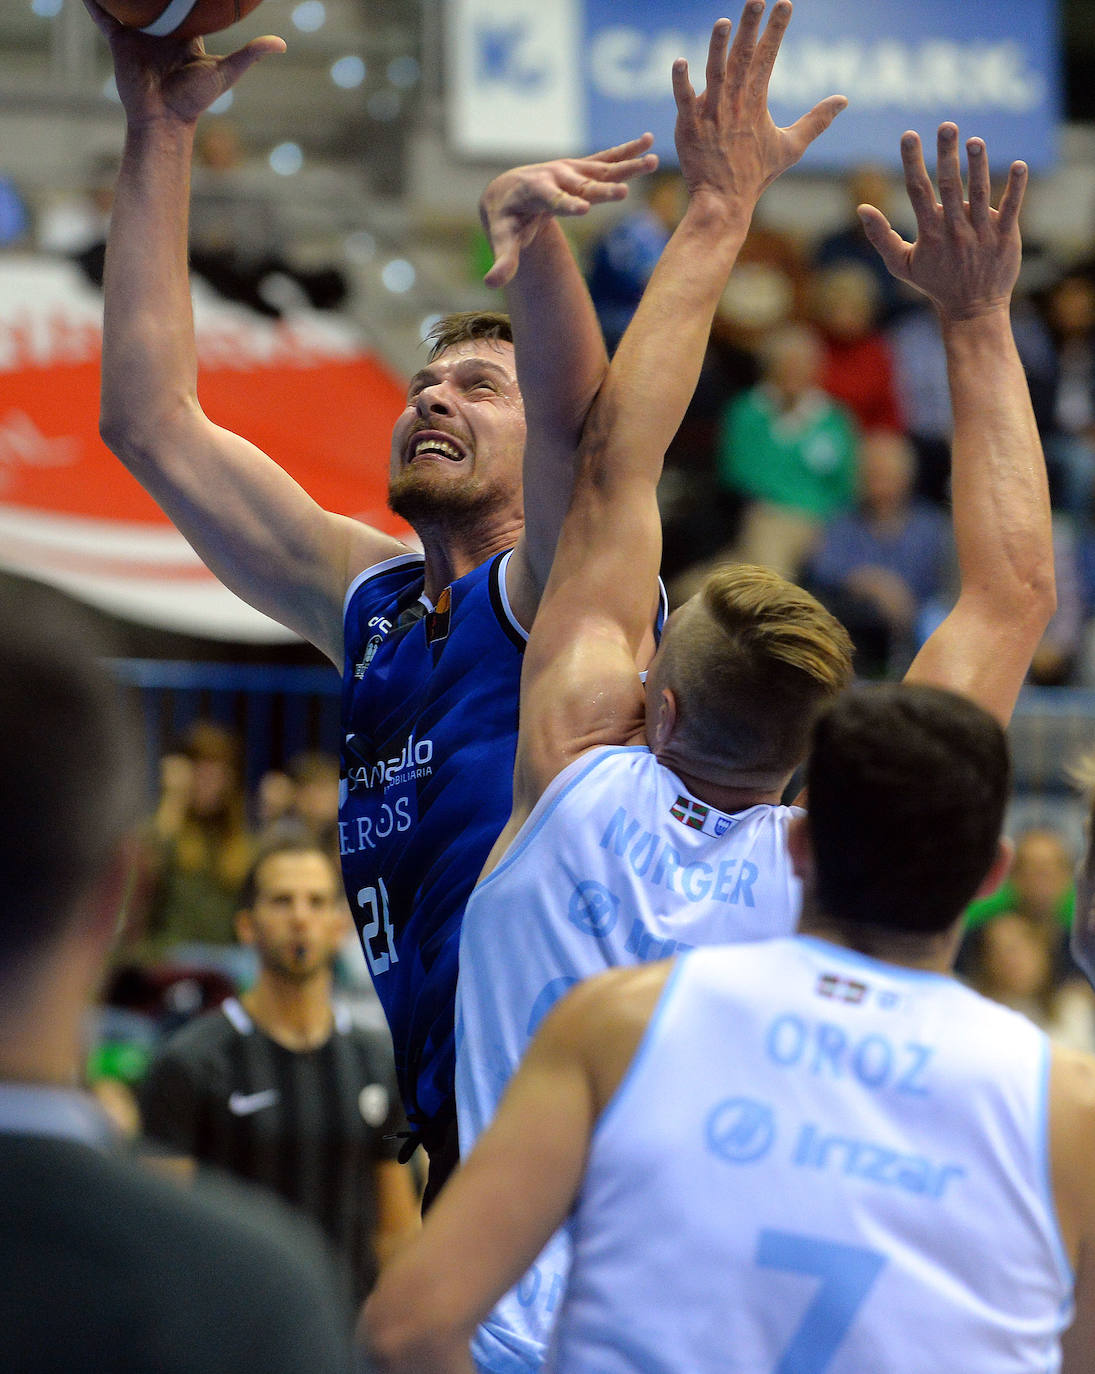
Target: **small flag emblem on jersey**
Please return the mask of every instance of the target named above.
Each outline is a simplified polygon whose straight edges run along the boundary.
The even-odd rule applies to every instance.
[[[680,822],[694,829],[702,830],[709,813],[709,808],[702,804],[687,799],[679,795],[670,810],[671,815]]]
[[[451,587],[446,587],[442,592],[434,609],[426,618],[426,641],[428,645],[447,639],[450,631],[451,617]]]
[[[732,818],[717,812],[704,804],[692,800],[679,794],[676,800],[670,809],[670,814],[680,823],[690,828],[701,831],[709,836],[718,837],[724,834],[733,824]]]
[[[832,999],[852,1004],[859,1004],[863,1002],[868,991],[867,984],[832,973],[820,975],[816,990],[819,995]]]

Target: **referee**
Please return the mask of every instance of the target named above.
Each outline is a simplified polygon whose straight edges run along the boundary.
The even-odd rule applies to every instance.
[[[417,1203],[409,1172],[395,1161],[399,1143],[391,1138],[402,1122],[390,1049],[376,1032],[359,1028],[332,1002],[332,962],[345,937],[346,919],[338,876],[329,856],[311,840],[282,837],[262,849],[244,886],[236,934],[258,954],[258,973],[252,989],[188,1023],[168,1040],[140,1086],[143,1131],[188,1172],[200,1161],[269,1188],[313,1218],[330,1238],[342,1263],[356,1308],[371,1288],[386,1250],[417,1224]]]

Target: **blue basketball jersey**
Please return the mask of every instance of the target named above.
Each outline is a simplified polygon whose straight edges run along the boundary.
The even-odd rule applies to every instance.
[[[346,596],[340,843],[344,881],[365,954],[392,1033],[401,1090],[409,1119],[419,1125],[453,1115],[454,1007],[460,927],[465,901],[511,810],[521,664],[526,635],[510,610],[505,589],[506,552],[449,585],[433,606],[423,596],[424,559],[409,553],[366,570],[351,586]]]

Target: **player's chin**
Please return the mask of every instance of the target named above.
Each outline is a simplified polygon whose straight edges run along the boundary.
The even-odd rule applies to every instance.
[[[409,522],[457,511],[477,504],[476,487],[463,464],[454,463],[444,466],[439,462],[419,462],[405,469],[391,479],[388,492],[389,510]]]

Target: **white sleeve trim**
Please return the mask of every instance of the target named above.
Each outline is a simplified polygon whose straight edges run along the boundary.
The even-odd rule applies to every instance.
[[[344,621],[351,600],[358,587],[365,581],[379,574],[392,568],[414,562],[424,565],[423,555],[413,552],[402,555],[398,555],[366,568],[353,579],[346,592],[343,604],[343,617]]]
[[[508,596],[507,581],[508,564],[513,553],[512,548],[503,554],[496,568],[496,572],[500,602],[507,621],[527,644],[529,632],[520,622],[514,613]]]

